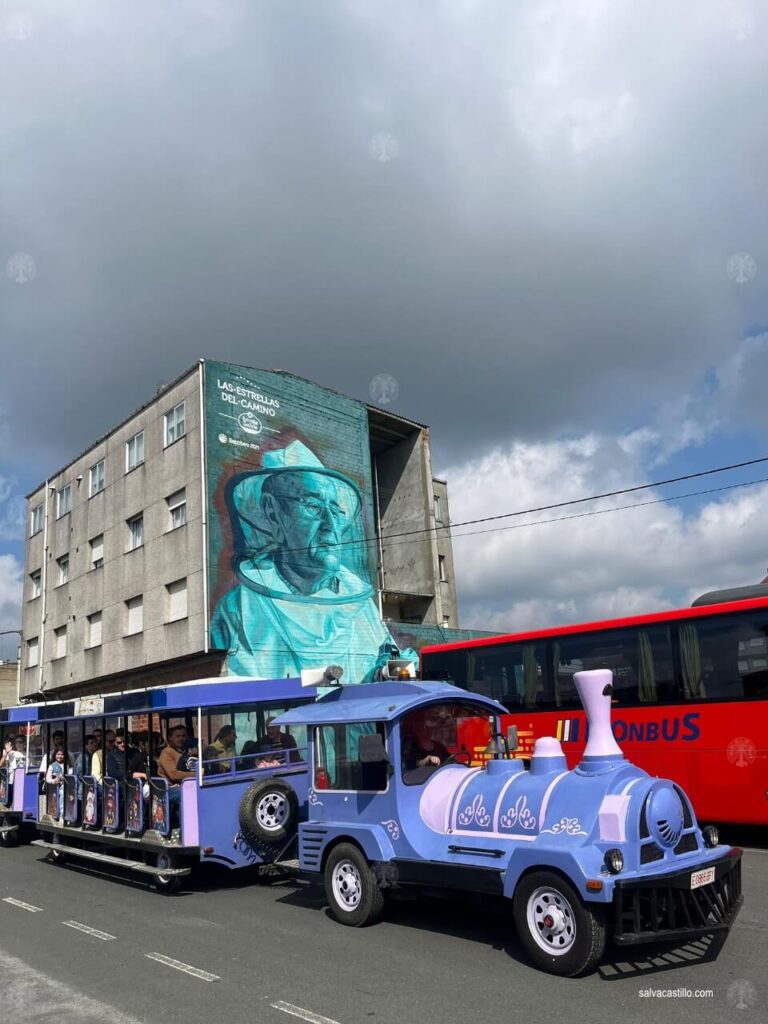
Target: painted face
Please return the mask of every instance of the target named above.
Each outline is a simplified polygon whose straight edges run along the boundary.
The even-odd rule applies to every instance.
[[[333,478],[307,471],[287,474],[276,479],[270,492],[263,495],[264,513],[274,530],[276,538],[282,545],[281,558],[299,577],[313,578],[323,573],[337,571],[341,562],[341,550],[337,547],[345,532],[356,509],[352,508],[348,490]]]

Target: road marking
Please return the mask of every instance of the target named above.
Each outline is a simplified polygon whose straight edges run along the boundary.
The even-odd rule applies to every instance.
[[[3,901],[10,904],[34,913],[37,912],[42,912],[42,908],[37,907],[11,897],[3,898]]]
[[[202,970],[159,953],[144,953],[144,955],[148,958],[191,975],[205,981],[211,982],[221,980],[219,976]]]
[[[116,936],[99,930],[78,922],[72,920],[61,922],[66,926],[78,930],[91,936],[106,941],[111,940],[115,940]]]
[[[269,1005],[273,1008],[300,1018],[312,1024],[339,1024],[335,1020],[296,1006],[283,1001],[279,1001]]]

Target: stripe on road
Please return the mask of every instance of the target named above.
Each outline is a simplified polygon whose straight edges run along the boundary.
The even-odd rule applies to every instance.
[[[106,941],[116,939],[116,936],[99,930],[78,922],[71,920],[61,922],[66,926],[80,931],[93,937]]]
[[[148,958],[191,975],[205,981],[212,982],[221,980],[219,976],[202,970],[164,955],[155,952],[143,954]]]
[[[37,912],[42,912],[43,909],[11,897],[3,898],[3,901],[10,904],[34,913]]]
[[[283,1001],[279,1001],[269,1005],[273,1008],[300,1018],[312,1024],[339,1024],[335,1020]]]

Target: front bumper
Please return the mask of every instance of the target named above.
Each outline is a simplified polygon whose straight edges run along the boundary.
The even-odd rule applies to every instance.
[[[613,940],[619,944],[686,939],[729,929],[742,905],[741,878],[741,848],[731,848],[722,858],[705,866],[715,868],[715,880],[709,884],[693,890],[690,885],[692,872],[698,869],[697,865],[672,873],[624,881],[616,881],[614,888],[613,911]]]

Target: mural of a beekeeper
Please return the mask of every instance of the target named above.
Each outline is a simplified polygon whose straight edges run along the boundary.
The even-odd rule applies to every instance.
[[[233,535],[233,566],[237,582],[218,602],[211,623],[212,644],[228,651],[229,672],[261,678],[297,676],[302,669],[337,664],[344,668],[343,682],[366,682],[389,659],[394,640],[380,618],[366,560],[361,498],[357,486],[344,475],[325,467],[305,444],[295,440],[282,449],[266,452],[260,470],[235,475],[228,483],[225,494]]]

